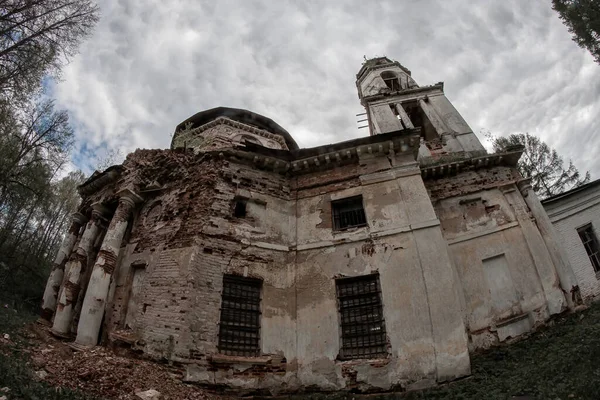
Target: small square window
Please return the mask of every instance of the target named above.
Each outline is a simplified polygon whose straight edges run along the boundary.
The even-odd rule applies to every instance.
[[[578,233],[595,272],[600,272],[600,251],[595,233],[592,225],[588,224],[578,229]]]
[[[234,212],[234,216],[237,218],[242,218],[246,217],[247,211],[246,212],[247,201],[244,199],[239,198],[235,200]]]
[[[367,223],[363,205],[362,196],[357,196],[340,200],[332,201],[331,205],[332,209],[333,226],[335,230],[340,230],[352,227],[365,226]]]
[[[386,333],[379,287],[379,274],[369,275],[351,278],[336,279],[336,285],[339,309],[341,319],[342,347],[340,353],[340,358],[345,359],[377,358],[387,356],[387,349]]]

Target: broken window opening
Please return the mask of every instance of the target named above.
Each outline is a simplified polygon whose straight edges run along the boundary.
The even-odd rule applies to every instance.
[[[387,346],[385,324],[383,315],[378,273],[364,276],[336,279],[336,285],[339,309],[341,319],[342,347],[340,353],[340,358],[345,359],[378,358],[387,356]]]
[[[439,137],[434,127],[427,116],[424,112],[421,107],[417,101],[412,101],[404,103],[401,105],[404,109],[410,120],[415,127],[421,127],[421,136],[427,141],[433,140]]]
[[[397,91],[401,90],[401,86],[398,77],[394,72],[390,71],[385,71],[380,74],[380,75],[386,85],[389,89],[393,91]]]
[[[367,225],[366,217],[363,206],[362,195],[334,201],[331,204],[332,209],[333,225],[335,230],[339,230]]]
[[[219,342],[218,346],[219,352],[226,355],[243,356],[260,356],[260,293],[262,285],[262,280],[231,275],[224,275],[219,333]]]
[[[240,141],[243,142],[247,142],[255,144],[262,145],[262,144],[256,137],[248,135],[242,135]]]
[[[402,118],[402,117],[399,112],[397,107],[396,104],[390,104],[389,106],[396,117],[400,122],[403,130],[409,128],[406,123]]]
[[[245,199],[236,199],[235,201],[234,212],[234,216],[237,218],[242,218],[246,217],[247,213],[247,208],[246,210],[247,202]]]
[[[591,223],[585,226],[578,229],[578,233],[583,244],[595,272],[600,272],[600,252],[597,239],[593,227]]]

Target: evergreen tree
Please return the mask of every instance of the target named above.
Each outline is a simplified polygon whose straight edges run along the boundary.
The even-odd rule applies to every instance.
[[[557,11],[560,17],[573,36],[573,40],[581,47],[587,49],[598,63],[600,63],[600,2],[597,0],[553,0],[553,9]]]
[[[516,146],[524,146],[524,152],[519,161],[517,168],[523,177],[532,179],[532,186],[534,191],[542,198],[546,198],[589,182],[590,178],[589,172],[586,172],[584,177],[581,177],[580,173],[570,159],[566,168],[562,159],[555,150],[550,148],[547,144],[538,138],[527,133],[523,134],[513,134],[506,137],[495,137],[489,133],[485,136],[491,141],[494,152],[502,152],[511,147]]]

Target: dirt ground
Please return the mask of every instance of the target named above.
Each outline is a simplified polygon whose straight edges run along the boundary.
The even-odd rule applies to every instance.
[[[114,352],[110,349],[101,347],[83,350],[74,350],[66,343],[56,339],[49,332],[49,328],[37,323],[28,323],[15,337],[0,337],[0,344],[6,355],[9,348],[18,349],[28,358],[27,364],[32,370],[34,379],[42,381],[55,388],[61,388],[83,393],[91,398],[122,399],[140,400],[136,393],[148,391],[153,389],[159,391],[161,400],[206,399],[225,399],[225,397],[211,394],[196,386],[182,383],[183,372],[181,368],[156,363],[139,358],[125,350]],[[6,398],[11,398],[9,393]]]
[[[557,316],[546,325],[528,337],[515,343],[501,345],[479,354],[472,355],[472,377],[418,392],[363,395],[348,393],[320,393],[291,395],[288,399],[349,400],[402,399],[430,399],[541,400],[600,399],[600,304],[596,303],[586,310]],[[50,335],[47,328],[33,322],[30,314],[22,316],[15,310],[0,309],[0,400],[28,399],[51,400],[141,399],[135,394],[153,389],[161,393],[160,400],[177,399],[227,399],[227,397],[212,393],[197,386],[182,383],[182,370],[177,367],[147,361],[134,354],[127,354],[100,347],[78,352]]]

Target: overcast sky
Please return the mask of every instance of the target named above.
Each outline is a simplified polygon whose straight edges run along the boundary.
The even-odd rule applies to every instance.
[[[420,86],[444,81],[446,95],[482,140],[481,129],[501,135],[525,131],[539,136],[582,170],[590,170],[593,178],[600,178],[600,159],[597,154],[600,142],[600,67],[586,51],[577,47],[547,0],[469,1],[465,0],[325,1],[295,1],[103,0],[101,4],[102,17],[94,33],[82,46],[80,53],[64,68],[61,81],[50,88],[60,107],[68,109],[78,137],[72,163],[88,173],[95,164],[94,156],[101,156],[109,149],[119,149],[123,155],[138,148],[168,148],[175,125],[199,111],[219,106],[245,108],[273,119],[291,133],[302,148],[368,135],[365,129],[357,130],[356,114],[361,112],[354,80],[364,58],[386,55],[408,67]]]

